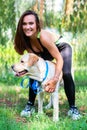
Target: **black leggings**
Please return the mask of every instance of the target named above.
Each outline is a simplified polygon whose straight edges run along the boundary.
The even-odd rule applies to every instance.
[[[66,95],[68,99],[69,104],[70,108],[71,106],[75,106],[75,85],[71,74],[72,60],[72,49],[70,45],[66,43],[60,43],[58,46],[58,48],[63,58],[64,63],[63,66],[63,74],[64,88]]]
[[[61,43],[57,45],[57,47],[61,54],[63,58],[64,62],[63,69],[63,73],[64,87],[65,92],[69,103],[69,107],[74,106],[75,106],[75,85],[71,74],[71,70],[72,58],[72,49],[70,45],[66,43]],[[30,87],[29,90],[29,100],[32,104],[33,106],[35,99],[36,95]],[[32,78],[30,81],[30,84],[34,83],[33,82]]]

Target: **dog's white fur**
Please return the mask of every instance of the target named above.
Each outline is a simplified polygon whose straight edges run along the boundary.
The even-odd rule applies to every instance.
[[[48,61],[45,61],[44,59],[32,53],[28,53],[28,54],[23,55],[19,63],[13,65],[12,68],[16,75],[19,76],[23,76],[27,74],[31,78],[41,82],[41,86],[44,90],[45,84],[46,82],[53,78],[53,77],[55,73],[55,63]],[[58,83],[56,85],[55,91],[51,94],[52,96],[50,98],[50,102],[47,106],[46,108],[50,108],[53,103],[53,121],[58,121],[59,119],[59,101],[58,96],[59,80]],[[40,92],[38,95],[38,113],[43,113],[43,96],[44,92]],[[48,66],[48,73],[46,78],[43,82],[44,75],[45,77],[46,69],[46,62],[47,62]],[[25,74],[24,70],[27,70]]]

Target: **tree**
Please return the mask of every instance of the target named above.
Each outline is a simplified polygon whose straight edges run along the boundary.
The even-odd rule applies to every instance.
[[[4,0],[0,0],[0,15],[1,13],[0,18],[0,43],[4,45],[6,42],[6,40],[7,42],[10,37],[12,39],[14,35],[15,29],[15,7],[14,6],[15,0],[10,1],[8,0],[4,2]]]
[[[71,5],[72,1],[68,0],[66,0],[65,9],[64,24],[65,24],[64,27],[65,25],[65,30],[68,30],[74,33],[75,34],[78,32],[82,32],[83,30],[87,28],[87,17],[86,19],[87,15],[87,1],[85,0],[73,0],[73,5],[72,3]],[[67,6],[70,5],[72,6]]]
[[[67,15],[67,16],[73,13],[73,6],[74,0],[66,0],[65,3],[65,15]]]

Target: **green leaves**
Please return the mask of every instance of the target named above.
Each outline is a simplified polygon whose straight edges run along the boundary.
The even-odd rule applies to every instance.
[[[14,3],[15,5],[15,0],[9,1],[10,0],[3,1],[5,0],[0,0],[0,44],[6,45],[5,44],[9,39],[8,34],[9,28],[11,31],[12,36],[14,35],[15,27],[16,29],[15,22],[16,24],[15,19],[15,10]]]
[[[74,22],[74,16],[72,15],[70,15],[70,18],[71,22]]]
[[[84,14],[81,12],[79,12],[79,16],[81,20],[82,19],[84,18]]]
[[[73,33],[75,36],[77,32],[81,32],[85,30],[87,27],[87,2],[84,0],[79,0],[81,1],[75,0],[74,0],[73,11],[73,12],[69,17],[65,16],[67,17],[69,22],[68,21],[68,26],[66,23],[65,29],[68,28],[68,31],[74,32]]]

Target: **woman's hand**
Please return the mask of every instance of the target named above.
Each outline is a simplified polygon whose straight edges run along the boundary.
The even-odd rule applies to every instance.
[[[45,91],[51,93],[55,91],[56,85],[58,81],[59,80],[52,79],[48,81],[45,85]]]

